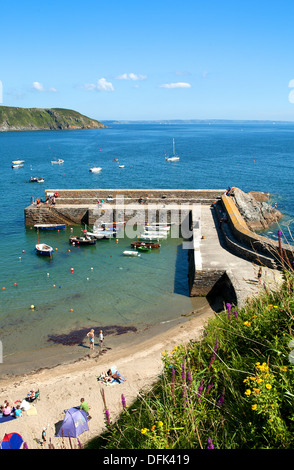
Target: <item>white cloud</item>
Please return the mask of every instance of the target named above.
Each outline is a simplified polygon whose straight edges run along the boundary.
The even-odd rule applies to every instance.
[[[33,81],[32,88],[35,90],[39,92],[45,92],[47,91],[57,93],[57,89],[53,87],[51,87],[47,90],[46,90],[40,82],[36,81],[34,83]]]
[[[108,81],[104,78],[102,78],[97,81],[97,89],[101,91],[114,91],[114,88],[111,82],[106,82]]]
[[[88,91],[98,90],[99,91],[114,91],[114,88],[111,82],[108,82],[105,78],[101,78],[99,79],[98,79],[96,84],[92,83],[83,85],[83,88],[87,90]]]
[[[117,77],[115,77],[119,80],[134,80],[132,81],[144,80],[148,77],[147,76],[138,74],[130,73],[125,73],[121,75]]]
[[[178,82],[176,83],[171,83],[163,84],[158,87],[163,88],[172,89],[179,88],[191,88],[191,85],[188,83],[182,82]]]
[[[41,92],[45,91],[43,86],[40,82],[34,81],[32,87],[36,90]]]

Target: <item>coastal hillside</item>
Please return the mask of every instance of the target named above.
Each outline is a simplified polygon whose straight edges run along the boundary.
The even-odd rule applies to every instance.
[[[73,110],[58,108],[45,109],[41,108],[26,108],[14,107],[0,106],[0,131],[8,131],[59,130],[95,129],[100,128],[106,128],[107,126],[98,121],[85,116]]]

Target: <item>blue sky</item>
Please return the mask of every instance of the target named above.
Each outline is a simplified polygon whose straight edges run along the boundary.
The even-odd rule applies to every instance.
[[[167,1],[163,0],[114,0],[110,2],[66,0],[44,2],[12,0],[1,5],[0,14],[0,78],[2,85],[1,104],[8,106],[33,107],[61,107],[73,109],[99,120],[228,119],[261,119],[294,121],[294,4],[293,0],[246,0]]]

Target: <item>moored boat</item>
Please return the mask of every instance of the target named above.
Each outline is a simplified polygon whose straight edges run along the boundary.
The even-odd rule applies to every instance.
[[[59,159],[52,161],[51,160],[51,164],[63,164],[64,162],[64,160],[60,158]]]
[[[158,234],[160,233],[155,234],[151,232],[149,233],[143,233],[139,236],[138,237],[139,240],[150,241],[158,240],[167,238],[167,235],[165,234]]]
[[[35,228],[38,230],[59,230],[64,229],[66,228],[66,224],[35,224],[34,227]]]
[[[96,244],[96,240],[95,238],[91,238],[86,236],[87,237],[80,237],[76,236],[78,237],[70,237],[69,242],[70,244],[75,245],[94,245]]]
[[[145,245],[145,246],[143,245],[141,245],[137,247],[137,250],[141,252],[150,252],[151,250],[151,248]]]
[[[37,244],[35,247],[37,254],[45,256],[49,256],[50,257],[52,256],[54,251],[52,247],[46,244]]]
[[[12,165],[20,165],[25,163],[25,161],[23,160],[14,160],[13,162],[12,160]]]
[[[129,256],[136,257],[141,256],[139,255],[141,254],[136,251],[125,250],[123,253],[124,256]]]
[[[97,239],[111,238],[115,236],[117,232],[116,230],[96,230],[98,231],[88,232],[87,230],[86,235]]]
[[[143,246],[150,247],[148,248],[155,249],[160,248],[161,246],[159,243],[151,242],[150,243],[141,241],[142,242],[132,242],[131,245],[133,248],[137,248]]]

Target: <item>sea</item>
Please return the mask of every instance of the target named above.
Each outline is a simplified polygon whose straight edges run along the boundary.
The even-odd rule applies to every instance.
[[[206,306],[206,299],[190,299],[188,288],[188,258],[181,239],[168,238],[162,242],[161,248],[134,258],[123,257],[123,251],[130,248],[130,238],[99,240],[94,247],[70,247],[69,235],[81,235],[82,226],[72,226],[58,232],[39,232],[40,241],[55,247],[52,259],[38,256],[35,251],[37,233],[35,229],[24,224],[24,210],[30,203],[32,198],[44,197],[45,189],[103,188],[220,189],[236,186],[246,192],[253,190],[269,193],[271,204],[276,203],[283,216],[281,222],[262,233],[276,240],[278,228],[282,230],[284,241],[292,243],[294,184],[294,123],[281,122],[225,121],[165,121],[161,122],[104,122],[109,128],[102,129],[65,131],[0,132],[1,185],[0,228],[0,375],[29,372],[40,367],[48,367],[61,362],[63,357],[80,357],[89,351],[87,342],[82,339],[88,329],[102,329],[105,334],[105,343],[110,349],[144,331],[160,331],[188,318],[191,311],[200,313]],[[165,157],[171,155],[173,138],[180,161],[166,162]],[[12,160],[25,160],[23,168],[12,169]],[[44,177],[44,183],[29,183],[30,177]],[[98,175],[88,171],[93,166],[103,167]],[[65,160],[61,166],[50,163],[58,158]]]

